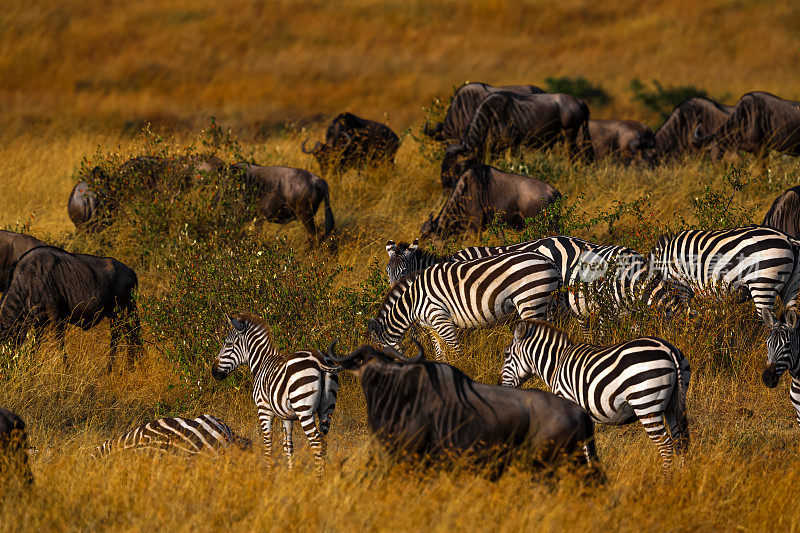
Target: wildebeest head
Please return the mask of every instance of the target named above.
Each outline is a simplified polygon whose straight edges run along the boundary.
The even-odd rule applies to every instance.
[[[6,491],[11,485],[14,480],[19,481],[24,487],[33,484],[33,477],[30,467],[28,455],[29,444],[25,424],[22,419],[13,412],[0,408],[0,485]]]
[[[424,350],[420,343],[414,339],[413,341],[417,348],[417,354],[412,358],[408,358],[394,348],[386,347],[379,349],[369,345],[363,345],[347,355],[341,356],[335,353],[335,347],[337,341],[332,342],[328,349],[327,356],[330,360],[336,363],[342,368],[361,378],[364,369],[373,366],[404,364],[414,364],[419,362],[424,359]]]
[[[431,212],[428,218],[422,225],[420,229],[421,238],[429,238],[437,234],[439,227],[439,221],[438,217],[435,217],[433,212]]]
[[[302,152],[314,156],[317,160],[322,174],[326,174],[337,165],[342,156],[343,152],[349,147],[353,140],[351,135],[345,131],[341,131],[339,137],[335,139],[330,143],[323,144],[318,141],[315,143],[314,148],[310,150],[305,147],[309,139],[307,138],[302,142],[301,149]]]
[[[767,342],[767,362],[762,375],[763,382],[769,388],[776,387],[782,374],[788,370],[793,377],[800,376],[800,336],[798,329],[799,323],[797,313],[793,308],[786,311],[783,317],[779,319],[774,316],[771,310],[765,308],[762,312],[762,318],[765,324],[771,329]]]
[[[447,148],[441,166],[441,181],[444,188],[453,188],[461,175],[470,167],[478,164],[478,160],[472,152],[467,149],[461,144],[454,144]]]
[[[693,130],[691,135],[690,142],[691,146],[698,150],[705,150],[714,161],[719,161],[724,153],[726,149],[723,145],[725,142],[726,137],[714,132],[706,132],[702,123],[699,123]]]

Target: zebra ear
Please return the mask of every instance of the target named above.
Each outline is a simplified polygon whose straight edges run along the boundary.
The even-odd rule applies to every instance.
[[[766,308],[762,308],[762,320],[765,324],[765,325],[771,329],[775,327],[777,321],[775,316],[771,309]]]
[[[785,318],[787,326],[791,329],[796,329],[798,325],[798,317],[795,309],[788,309],[785,314]]]
[[[514,328],[514,340],[520,340],[526,335],[528,327],[526,322],[522,321],[519,321]]]
[[[397,252],[397,246],[395,242],[391,240],[389,240],[386,244],[386,250],[388,255],[390,259],[395,257]]]
[[[407,253],[412,253],[417,251],[419,244],[419,239],[417,238],[408,246],[406,254]]]
[[[234,329],[238,332],[243,333],[246,328],[246,324],[238,319],[232,316],[228,315],[227,317],[229,322]]]

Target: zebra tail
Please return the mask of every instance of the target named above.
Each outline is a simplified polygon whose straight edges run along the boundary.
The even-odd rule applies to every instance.
[[[684,357],[683,359],[686,363],[685,373],[681,365],[681,361],[676,354],[682,353],[677,348],[670,346],[670,355],[676,367],[677,374],[677,378],[676,388],[674,392],[676,401],[676,414],[681,432],[680,441],[676,443],[676,450],[686,451],[689,446],[689,436],[687,412],[686,404],[691,371],[688,361]]]
[[[333,215],[330,203],[328,186],[326,182],[323,181],[324,193],[324,198],[325,206],[324,210],[325,222],[325,232],[323,237],[323,241],[333,232],[335,224]]]

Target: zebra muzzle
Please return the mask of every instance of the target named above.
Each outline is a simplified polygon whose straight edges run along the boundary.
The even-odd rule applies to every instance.
[[[766,387],[771,388],[776,387],[779,381],[779,376],[775,372],[775,364],[768,364],[764,369],[762,376],[762,380]]]

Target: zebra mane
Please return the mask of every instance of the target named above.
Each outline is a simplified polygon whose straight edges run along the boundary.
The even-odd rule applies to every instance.
[[[403,293],[409,288],[418,275],[416,273],[412,273],[398,279],[389,289],[379,307],[379,313],[391,305],[400,298]]]
[[[548,330],[552,333],[554,337],[565,342],[570,345],[575,344],[569,335],[569,334],[553,325],[547,322],[542,321],[533,319],[528,319],[523,321],[528,325],[529,331],[531,327],[544,328]]]
[[[434,252],[418,247],[415,252],[414,255],[421,260],[432,258],[437,262],[441,262],[449,258],[450,256],[446,254],[440,255]],[[406,242],[402,241],[397,243],[397,251],[398,255],[405,253],[410,245],[411,244]]]
[[[259,329],[264,331],[270,343],[274,348],[274,343],[272,338],[270,326],[262,319],[258,317],[251,315],[247,313],[242,313],[233,316],[238,320],[246,323]]]

